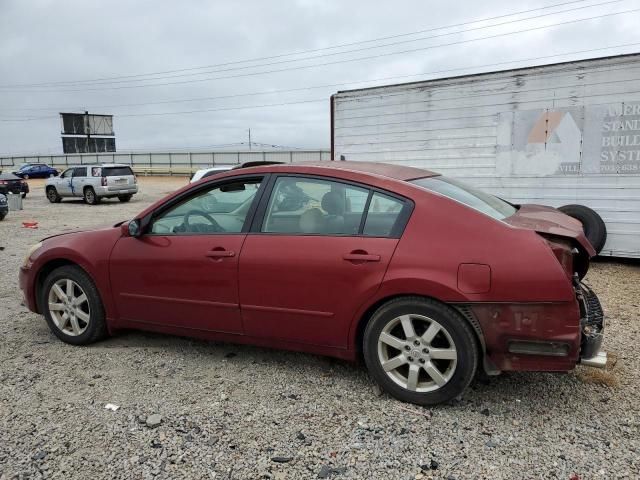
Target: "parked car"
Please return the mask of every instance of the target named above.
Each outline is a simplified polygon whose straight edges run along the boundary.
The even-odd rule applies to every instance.
[[[552,208],[532,205],[514,205],[427,170],[365,162],[325,162],[313,164],[270,165],[233,170],[187,186],[153,204],[132,219],[109,228],[58,235],[44,239],[29,250],[18,278],[29,310],[43,314],[54,335],[68,343],[82,346],[124,329],[140,329],[208,339],[290,349],[355,360],[362,354],[372,378],[397,399],[421,404],[445,402],[461,394],[480,370],[492,375],[508,370],[569,371],[578,363],[603,367],[607,354],[600,351],[604,328],[603,314],[596,295],[582,282],[594,252],[578,221]]]
[[[128,165],[118,164],[102,164],[96,165],[73,166],[67,169],[58,177],[49,178],[45,184],[45,193],[50,203],[58,203],[65,197],[83,197],[86,203],[93,205],[99,203],[102,199],[116,197],[122,202],[128,202],[138,190],[137,180],[132,170]]]
[[[0,221],[4,220],[4,219],[8,213],[9,209],[8,208],[7,199],[5,195],[1,194],[0,195]]]
[[[200,180],[217,174],[232,169],[231,165],[227,166],[220,166],[201,169],[197,170],[190,178],[190,183],[194,183]]]
[[[202,179],[233,169],[245,168],[249,167],[258,166],[272,165],[277,164],[281,164],[284,162],[272,161],[250,161],[242,164],[234,165],[223,165],[201,169],[196,171],[190,178],[190,183],[194,183]]]
[[[29,191],[29,187],[27,182],[19,177],[11,173],[0,174],[0,193],[5,195],[9,193],[17,194],[21,194],[24,199]]]
[[[21,165],[19,169],[13,172],[15,175],[25,179],[34,178],[48,178],[52,176],[57,176],[59,172],[54,168],[48,165],[44,164],[37,163],[35,164],[25,164]]]

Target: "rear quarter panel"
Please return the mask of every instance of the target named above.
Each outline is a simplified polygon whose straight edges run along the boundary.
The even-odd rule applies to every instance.
[[[508,369],[550,369],[567,370],[570,363],[575,361],[579,330],[576,298],[571,283],[557,260],[542,238],[532,230],[515,227],[489,217],[450,199],[425,191],[413,193],[415,208],[395,252],[379,290],[358,312],[351,330],[351,341],[356,342],[358,322],[372,305],[398,295],[421,295],[454,304],[472,304],[480,307],[478,317],[488,344],[498,355],[499,366]],[[516,364],[505,355],[506,339],[513,338],[545,338],[569,342],[572,346],[571,357],[558,364],[542,367],[537,358],[530,364]],[[458,273],[461,264],[488,265],[490,273],[489,287],[480,293],[464,293],[460,287]],[[526,320],[524,325],[518,324],[520,318]],[[536,320],[529,325],[528,319]]]
[[[389,293],[401,286],[404,290],[409,282],[417,287],[424,293],[447,302],[562,302],[575,300],[573,291],[561,267],[542,238],[531,230],[514,227],[494,219],[452,200],[425,191],[416,193],[414,197],[416,206],[397,248],[386,275],[381,290]],[[458,289],[458,269],[462,263],[488,265],[491,271],[490,288],[484,293],[464,293]]]

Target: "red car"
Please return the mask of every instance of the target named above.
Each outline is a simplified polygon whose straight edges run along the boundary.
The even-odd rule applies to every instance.
[[[394,397],[419,404],[435,404],[459,396],[480,370],[492,375],[506,370],[569,371],[579,362],[603,367],[607,355],[600,351],[604,325],[602,310],[595,294],[581,282],[594,252],[577,221],[550,207],[512,204],[423,169],[364,162],[326,162],[262,166],[231,170],[189,185],[152,205],[132,220],[109,228],[53,236],[32,247],[19,274],[27,308],[44,315],[53,333],[68,344],[88,344],[121,330],[136,329],[310,352],[353,360],[362,355],[373,378]]]

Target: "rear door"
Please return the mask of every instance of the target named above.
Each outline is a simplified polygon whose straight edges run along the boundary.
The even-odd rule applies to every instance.
[[[73,174],[71,180],[71,194],[75,196],[84,196],[84,189],[88,184],[87,171],[87,167],[75,167],[73,170]]]
[[[270,198],[262,203],[251,233],[246,239],[240,258],[239,272],[240,300],[245,331],[249,335],[304,343],[346,348],[349,329],[355,312],[379,287],[412,207],[408,200],[375,191],[365,186],[350,184],[324,177],[278,176],[274,181]]]

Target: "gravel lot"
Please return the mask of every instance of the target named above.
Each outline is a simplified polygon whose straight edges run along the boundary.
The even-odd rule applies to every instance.
[[[278,478],[387,479],[640,478],[640,358],[637,347],[640,330],[637,313],[640,302],[640,264],[604,261],[594,264],[587,278],[600,297],[608,317],[605,348],[617,358],[605,373],[581,367],[569,375],[511,373],[474,386],[458,404],[425,409],[376,395],[363,366],[310,355],[131,332],[88,347],[74,347],[61,343],[50,333],[43,319],[22,307],[16,275],[26,249],[43,237],[69,229],[104,225],[133,216],[151,201],[185,184],[186,179],[141,179],[141,191],[128,205],[112,200],[93,207],[74,200],[53,206],[45,200],[41,181],[30,181],[32,191],[22,212],[12,212],[0,225],[0,457],[0,478],[196,478],[239,479]],[[21,221],[38,220],[38,230],[22,229]],[[120,406],[115,412],[104,407],[109,403]]]

